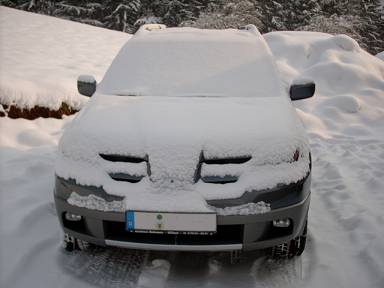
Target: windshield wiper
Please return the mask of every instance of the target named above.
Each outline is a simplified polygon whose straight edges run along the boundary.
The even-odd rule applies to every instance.
[[[190,93],[186,94],[166,95],[145,95],[141,93],[137,92],[122,91],[116,92],[114,92],[109,94],[119,96],[123,96],[140,97],[138,96],[147,97],[183,97],[187,98],[188,97],[205,98],[209,98],[228,97],[223,94],[207,93]]]
[[[129,92],[121,92],[117,93],[110,93],[117,96],[130,96],[132,97],[143,96],[143,95],[139,93]]]

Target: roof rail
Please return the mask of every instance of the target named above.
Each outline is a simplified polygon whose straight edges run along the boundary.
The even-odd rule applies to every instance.
[[[257,35],[261,35],[259,31],[255,25],[253,24],[250,24],[246,25],[242,27],[239,28],[239,30],[243,30],[251,32]]]
[[[140,26],[139,30],[136,32],[148,31],[157,30],[166,29],[166,25],[162,24],[142,24],[144,25]]]

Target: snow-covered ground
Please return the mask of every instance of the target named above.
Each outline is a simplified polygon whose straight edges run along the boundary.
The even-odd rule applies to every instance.
[[[96,79],[100,80],[116,53],[131,35],[103,29],[96,29],[91,26],[49,17],[42,17],[38,14],[26,13],[22,11],[0,7],[0,57],[1,61],[0,76],[0,103],[9,105],[14,104],[22,108],[30,108],[37,105],[56,110],[64,102],[76,109],[81,108],[87,98],[78,94],[76,85],[77,77],[81,74],[93,74]]]
[[[0,287],[270,287],[383,287],[384,272],[384,61],[359,49],[353,41],[342,36],[333,37],[326,34],[302,32],[276,32],[265,36],[275,56],[286,84],[298,76],[312,77],[318,85],[315,97],[295,104],[309,134],[313,158],[313,177],[308,246],[302,257],[286,262],[267,261],[260,252],[248,253],[239,265],[230,265],[222,254],[159,253],[110,249],[101,249],[69,254],[60,249],[61,234],[53,203],[53,171],[57,143],[64,128],[74,118],[29,120],[0,118]],[[6,81],[12,95],[21,95],[22,99],[37,99],[46,100],[34,95],[62,95],[59,91],[74,93],[77,74],[90,73],[100,78],[116,52],[128,37],[124,34],[0,7],[1,35],[0,63],[1,85]],[[36,89],[24,89],[36,84],[47,93],[35,94]],[[63,90],[51,85],[53,80],[63,82]]]

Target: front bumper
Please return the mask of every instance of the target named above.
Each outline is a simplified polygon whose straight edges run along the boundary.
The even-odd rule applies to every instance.
[[[307,217],[310,200],[310,175],[298,184],[287,189],[287,187],[281,187],[271,192],[272,194],[260,193],[254,193],[257,200],[264,194],[271,199],[271,211],[262,214],[250,215],[231,215],[227,216],[217,215],[217,233],[212,235],[196,235],[137,233],[126,231],[125,226],[125,214],[121,212],[106,212],[88,209],[68,204],[66,200],[55,195],[57,214],[64,231],[72,236],[98,245],[150,250],[205,251],[250,250],[268,248],[288,241],[300,235],[304,228]],[[290,226],[285,228],[278,228],[273,226],[273,220],[290,218]],[[73,222],[65,219],[66,212],[83,216],[80,221]],[[281,191],[296,190],[289,193],[289,197]],[[211,204],[223,205],[224,201]],[[271,198],[273,193],[279,197]]]

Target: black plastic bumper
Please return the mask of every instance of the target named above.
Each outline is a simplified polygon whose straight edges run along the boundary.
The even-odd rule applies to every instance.
[[[233,215],[227,216],[217,215],[217,233],[212,235],[186,235],[164,234],[134,233],[125,230],[125,214],[117,212],[107,212],[92,210],[71,205],[55,191],[55,200],[58,217],[65,232],[75,237],[98,245],[109,246],[117,246],[138,249],[167,250],[206,251],[233,250],[249,250],[267,248],[286,242],[301,234],[307,217],[310,200],[310,175],[303,180],[297,183],[266,191],[253,192],[241,198],[242,202],[250,196],[255,202],[264,201],[271,204],[271,211],[263,214],[249,215]],[[284,228],[273,227],[273,220],[290,218],[291,226]],[[65,212],[81,215],[82,219],[76,222],[72,222],[65,219]],[[239,199],[225,200],[229,204],[243,204]],[[222,207],[224,202],[215,201],[208,204]],[[56,185],[56,189],[63,189],[62,187]]]

